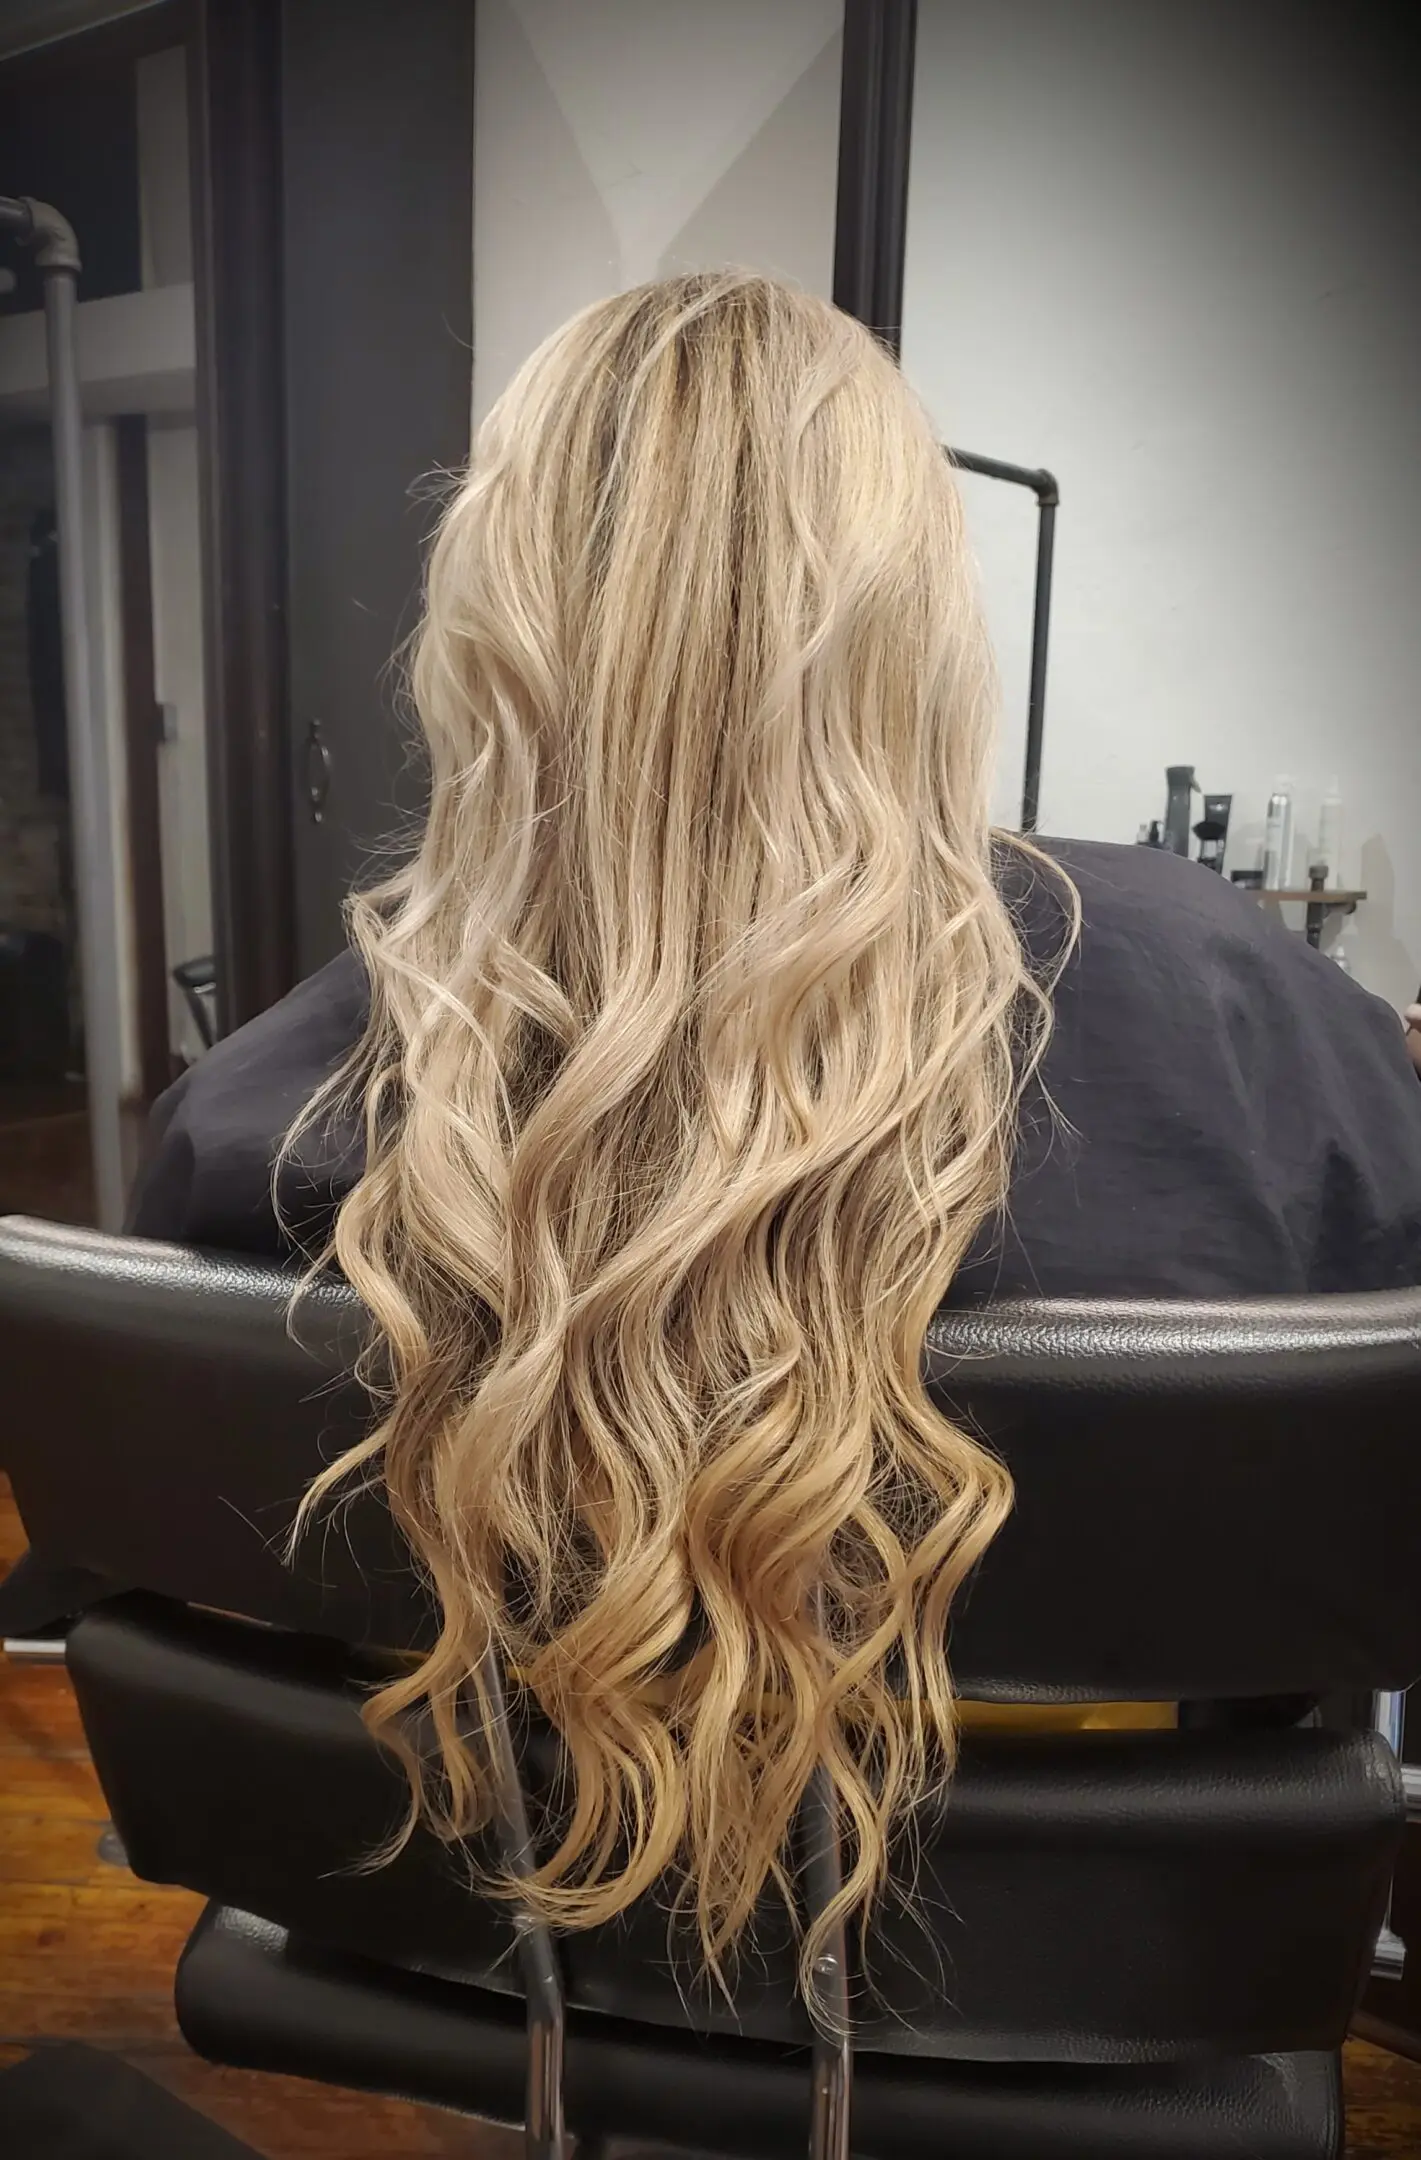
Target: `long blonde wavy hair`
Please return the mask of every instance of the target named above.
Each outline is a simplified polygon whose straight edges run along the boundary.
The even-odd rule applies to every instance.
[[[1050,1020],[995,882],[987,806],[993,686],[951,470],[893,361],[852,318],[765,277],[716,273],[652,284],[591,306],[534,353],[483,426],[432,550],[412,678],[432,779],[423,843],[405,869],[349,906],[372,997],[364,1041],[311,1117],[342,1093],[363,1100],[366,1168],[337,1215],[332,1253],[373,1319],[380,1422],[308,1495],[308,1510],[357,1469],[380,1477],[443,1612],[435,1648],[370,1701],[372,1728],[392,1738],[425,1711],[438,1760],[407,1753],[418,1815],[461,1837],[487,1817],[490,1793],[470,1702],[490,1642],[562,1736],[569,1792],[522,1896],[559,1928],[603,1923],[658,1883],[688,1904],[716,1972],[770,1883],[789,1899],[787,1840],[815,1764],[826,1766],[846,1837],[843,1897],[802,1945],[807,1972],[824,1928],[867,1907],[884,1879],[894,1824],[953,1763],[948,1608],[1011,1508],[1007,1470],[931,1405],[919,1376],[925,1328],[979,1227],[1005,1201],[1019,1094]]]

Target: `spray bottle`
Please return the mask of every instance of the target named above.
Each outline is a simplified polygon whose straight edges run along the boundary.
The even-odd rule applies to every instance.
[[[1277,780],[1268,803],[1265,827],[1264,889],[1268,891],[1286,890],[1292,873],[1293,833],[1292,783],[1285,775]]]

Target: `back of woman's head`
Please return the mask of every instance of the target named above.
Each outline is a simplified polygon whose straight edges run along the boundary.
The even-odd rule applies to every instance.
[[[377,1729],[426,1704],[442,1758],[421,1797],[446,1830],[472,1826],[488,1798],[466,1703],[491,1640],[563,1735],[571,1786],[530,1895],[555,1924],[597,1923],[669,1874],[691,1905],[712,1962],[737,1938],[780,1860],[813,1765],[828,1765],[848,1834],[847,1908],[863,1907],[881,1880],[893,1821],[952,1760],[947,1607],[1010,1508],[1007,1473],[930,1405],[918,1376],[925,1326],[972,1237],[1005,1196],[1019,1077],[1046,1022],[992,874],[987,808],[991,680],[949,467],[892,362],[851,318],[764,278],[725,274],[655,284],[590,307],[533,355],[486,423],[435,544],[412,683],[432,766],[429,822],[412,865],[350,912],[373,994],[370,1027],[351,1075],[365,1094],[368,1166],[337,1220],[334,1254],[374,1316],[383,1418],[367,1449],[443,1605],[438,1647],[372,1706]]]

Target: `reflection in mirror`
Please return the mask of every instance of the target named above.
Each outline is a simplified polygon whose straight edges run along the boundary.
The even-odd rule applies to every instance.
[[[1166,812],[1166,767],[1195,767],[1191,825],[1204,821],[1204,795],[1232,795],[1224,871],[1261,869],[1269,798],[1285,782],[1293,832],[1280,883],[1303,888],[1326,839],[1329,887],[1366,887],[1362,857],[1388,862],[1386,881],[1351,918],[1333,910],[1321,934],[1371,987],[1404,1006],[1421,980],[1421,770],[1414,700],[1421,654],[1418,589],[1417,220],[1400,15],[1385,7],[1200,6],[1170,13],[1109,1],[923,0],[919,15],[904,309],[904,364],[949,441],[1058,475],[1061,492],[1041,813],[1042,829],[1126,842]],[[969,476],[962,482],[1004,687],[996,814],[1018,821],[1037,525],[1030,495]]]

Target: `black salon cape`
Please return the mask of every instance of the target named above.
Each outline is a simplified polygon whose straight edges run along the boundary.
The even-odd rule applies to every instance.
[[[1421,1092],[1397,1015],[1215,873],[1155,849],[1051,842],[1048,850],[1077,884],[1084,916],[1080,940],[1055,993],[1055,1027],[1039,1079],[1026,1098],[1008,1216],[985,1227],[949,1294],[952,1302],[1010,1295],[1201,1297],[1398,1287],[1421,1283]],[[359,962],[347,953],[208,1054],[159,1101],[129,1227],[142,1236],[262,1255],[289,1250],[272,1207],[271,1178],[276,1142],[321,1080],[340,1063],[362,1027],[366,992]],[[325,1130],[282,1175],[281,1214],[317,1245],[362,1162],[357,1128]],[[1055,879],[1006,852],[1002,881],[1030,955],[1043,968],[1063,940],[1063,907]]]
[[[1083,933],[1056,991],[1054,1031],[1039,1079],[1024,1099],[1016,1170],[1006,1219],[986,1225],[948,1295],[953,1302],[1036,1292],[1064,1296],[1200,1297],[1401,1287],[1421,1283],[1421,1093],[1396,1014],[1215,874],[1162,852],[1089,843],[1050,844],[1082,897]],[[263,1256],[292,1251],[272,1201],[272,1167],[280,1138],[321,1081],[340,1065],[363,1026],[366,987],[359,962],[347,953],[202,1058],[158,1103],[128,1227],[141,1236]],[[281,1172],[280,1216],[313,1252],[362,1167],[359,1127],[327,1124]],[[1065,922],[1057,880],[1004,851],[1002,882],[1028,952],[1043,969],[1061,946]],[[33,1632],[101,1591],[24,1562],[0,1590],[0,1616],[6,1633]]]

